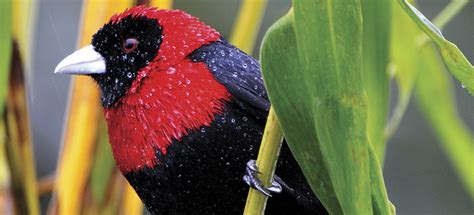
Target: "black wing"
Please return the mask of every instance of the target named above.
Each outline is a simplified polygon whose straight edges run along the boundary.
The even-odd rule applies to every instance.
[[[204,62],[216,79],[218,81],[225,86],[232,95],[235,102],[244,110],[259,118],[266,118],[270,105],[261,74],[260,70],[260,66],[257,60],[230,44],[222,38],[212,43],[205,45],[194,51],[189,57],[193,62]]]
[[[259,62],[253,58],[221,38],[221,39],[210,44],[205,45],[196,50],[188,56],[193,62],[204,62],[217,80],[226,87],[233,97],[233,101],[242,109],[253,115],[264,123],[266,119],[270,105],[261,74]],[[285,143],[282,147],[277,172],[280,177],[287,181],[287,183],[280,181],[283,185],[284,192],[274,196],[268,204],[267,211],[271,214],[328,214],[317,198],[312,192],[304,177],[302,172]]]

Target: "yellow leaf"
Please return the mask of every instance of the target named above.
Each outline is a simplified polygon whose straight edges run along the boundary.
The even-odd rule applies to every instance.
[[[57,197],[57,207],[59,214],[64,214],[71,215],[80,214],[83,194],[89,176],[93,153],[95,147],[97,134],[99,116],[101,108],[99,104],[99,95],[96,85],[87,77],[73,77],[70,107],[62,154],[58,168],[58,181],[55,189]],[[85,0],[83,3],[83,24],[80,39],[80,48],[89,44],[92,36],[113,14],[120,12],[131,6],[133,2],[132,0]]]

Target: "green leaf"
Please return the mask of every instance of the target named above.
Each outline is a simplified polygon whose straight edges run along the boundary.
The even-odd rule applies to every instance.
[[[363,85],[361,69],[362,63],[362,15],[359,1],[355,0],[347,1],[329,1],[323,2],[299,0],[294,2],[295,10],[294,14],[296,38],[299,58],[305,72],[305,81],[308,88],[313,94],[313,99],[309,100],[324,162],[326,166],[337,197],[344,213],[359,214],[367,214],[372,213],[370,191],[368,147],[368,142],[366,126],[367,118],[367,104]]]
[[[420,12],[416,8],[411,5],[405,0],[399,0],[400,4],[405,11],[419,27],[422,30],[433,40],[439,49],[443,59],[452,75],[459,81],[461,82],[471,95],[474,95],[474,68],[472,65],[462,53],[456,45],[450,42],[444,38],[439,29],[435,26]]]
[[[435,47],[431,43],[424,46],[421,50],[418,67],[419,74],[419,78],[416,84],[416,95],[418,103],[426,117],[441,140],[441,145],[451,162],[470,195],[474,199],[474,176],[472,167],[474,150],[474,136],[470,133],[468,129],[461,119],[456,109],[452,84],[443,64],[436,52]]]
[[[389,59],[389,47],[391,12],[390,0],[361,0],[363,20],[363,63],[362,65],[364,85],[367,95],[368,115],[367,128],[370,139],[382,164],[384,160],[385,150],[385,144],[384,131],[387,121],[389,105],[389,75],[387,70]]]
[[[305,175],[309,182],[318,186],[311,187],[331,214],[341,214],[342,210],[338,202],[326,168],[321,154],[314,124],[311,119],[307,121],[306,117],[311,115],[311,107],[307,101],[311,96],[305,85],[301,84],[304,82],[302,75],[298,74],[303,70],[297,57],[297,52],[295,36],[292,21],[294,15],[290,12],[274,24],[268,31],[263,41],[260,56],[263,74],[266,86],[269,92],[270,99],[277,115],[288,143],[297,143],[301,141],[305,143],[289,145],[297,160],[303,169]],[[289,98],[290,92],[298,92]],[[312,144],[308,147],[303,146]]]
[[[449,76],[445,70],[445,67],[433,43],[425,40],[423,33],[396,1],[392,1],[393,16],[397,19],[392,20],[398,24],[392,24],[391,63],[399,88],[399,100],[391,121],[387,130],[387,137],[394,133],[396,129],[410,98],[413,87],[416,87],[416,96],[419,106],[440,139],[444,149],[472,198],[474,195],[474,175],[471,168],[472,158],[471,158],[474,153],[474,138],[460,118],[455,106],[455,101]]]
[[[382,168],[381,168],[379,160],[375,151],[372,145],[369,145],[370,167],[370,172],[371,190],[372,200],[373,214],[395,214],[395,207],[390,203],[388,199],[388,195],[385,188],[385,184],[383,180]]]
[[[3,113],[5,106],[5,100],[7,92],[8,82],[8,76],[10,67],[10,63],[12,50],[12,1],[6,0],[8,1],[0,1],[0,62],[0,113],[3,117]]]
[[[6,159],[5,142],[7,137],[6,132],[4,119],[5,101],[7,93],[8,85],[8,77],[11,60],[12,46],[12,1],[6,1],[2,0],[0,3],[0,71],[0,189],[5,188],[8,184],[9,177],[9,173],[8,164]]]
[[[373,212],[385,214],[390,214],[391,209],[387,199],[380,168],[376,155],[369,149],[370,145],[366,127],[367,123],[367,104],[362,75],[362,22],[360,2],[356,0],[342,2],[330,1],[325,2],[294,0],[294,15],[292,11],[272,26],[265,36],[261,51],[262,70],[269,96],[279,120],[290,148],[314,191],[331,214],[369,214]]]

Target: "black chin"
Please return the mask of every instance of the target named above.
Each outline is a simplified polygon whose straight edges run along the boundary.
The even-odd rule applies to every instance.
[[[124,96],[126,92],[130,87],[135,79],[138,72],[132,71],[119,71],[122,70],[127,70],[127,68],[124,69],[118,68],[114,69],[107,70],[107,74],[95,74],[90,76],[98,83],[101,93],[101,103],[104,108],[108,108],[113,106],[118,100]]]

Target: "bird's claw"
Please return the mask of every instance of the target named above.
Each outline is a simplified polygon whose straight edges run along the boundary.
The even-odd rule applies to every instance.
[[[258,176],[258,174],[262,174],[258,170],[255,160],[250,160],[247,162],[246,169],[246,175],[243,176],[243,181],[251,187],[259,191],[263,194],[269,197],[271,197],[271,193],[279,193],[282,191],[282,187],[279,183],[274,180],[272,181],[272,185],[268,187],[264,186],[262,182]]]

